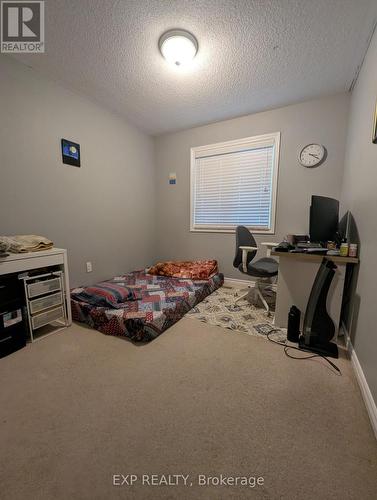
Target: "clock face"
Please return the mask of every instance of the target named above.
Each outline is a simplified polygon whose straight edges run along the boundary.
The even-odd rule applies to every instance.
[[[299,160],[302,165],[308,168],[312,168],[318,166],[325,161],[327,154],[326,148],[319,144],[310,144],[301,149]]]

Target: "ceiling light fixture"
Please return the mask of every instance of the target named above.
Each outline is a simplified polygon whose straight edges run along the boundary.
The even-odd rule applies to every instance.
[[[185,65],[191,61],[195,56],[198,50],[198,41],[190,32],[179,29],[174,29],[166,32],[161,36],[158,43],[161,54],[168,62],[177,66]]]

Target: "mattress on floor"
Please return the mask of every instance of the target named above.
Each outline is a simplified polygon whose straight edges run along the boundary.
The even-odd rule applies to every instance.
[[[123,336],[137,342],[149,342],[158,336],[184,316],[189,310],[221,286],[225,280],[222,274],[217,274],[206,280],[196,280],[150,275],[143,270],[130,273],[116,278],[130,285],[135,286],[140,290],[141,300],[129,300],[120,308],[111,308],[95,306],[83,301],[71,298],[73,320],[85,323],[105,334],[117,336]],[[76,289],[71,292],[75,293]]]

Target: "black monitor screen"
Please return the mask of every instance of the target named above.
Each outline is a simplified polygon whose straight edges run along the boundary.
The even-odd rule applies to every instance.
[[[313,242],[326,242],[330,240],[334,240],[338,228],[339,206],[338,200],[321,196],[313,195],[312,197],[310,211],[310,229],[309,227],[310,239]]]
[[[339,224],[338,232],[339,236],[342,240],[344,239],[347,241],[351,241],[349,240],[350,236],[350,221],[351,215],[349,211],[347,211],[345,215],[340,219]]]

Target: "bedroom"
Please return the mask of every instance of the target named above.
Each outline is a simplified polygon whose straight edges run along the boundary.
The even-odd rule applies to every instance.
[[[78,321],[73,300],[74,324],[0,359],[1,448],[6,461],[0,465],[3,498],[240,498],[374,498],[376,494],[377,352],[374,325],[375,233],[372,222],[377,210],[375,193],[377,146],[372,140],[377,95],[375,1],[364,0],[200,1],[44,1],[44,53],[1,52],[0,57],[1,236],[42,235],[53,242],[55,249],[66,249],[69,289],[78,291],[166,261],[215,261],[226,283],[205,297],[195,297],[197,280],[188,285],[196,301],[180,309],[180,284],[173,291],[174,317],[161,334],[146,344],[100,333],[91,315],[85,316],[90,325]],[[280,266],[270,291],[262,291],[272,310],[269,315],[255,296],[236,302],[256,279],[232,264],[236,248],[235,225],[249,226],[259,249],[251,264],[267,257],[272,247],[290,235],[308,235],[311,197],[316,194],[339,201],[339,218],[349,210],[355,219],[359,236],[358,262],[350,298],[354,313],[345,317],[339,337],[339,359],[328,358],[341,370],[341,376],[322,357],[300,362],[284,356],[284,348],[268,341],[263,325],[273,331],[279,307],[286,322],[285,293],[279,291],[289,257],[270,255]],[[245,139],[260,145],[269,136],[264,150],[273,151],[264,164],[276,181],[269,184],[268,220],[259,230],[249,223],[201,227],[200,216],[210,215],[208,198],[201,213],[193,200],[199,188],[200,169],[208,157],[217,158],[219,148],[232,147],[231,154],[237,156]],[[162,52],[161,35],[178,28],[195,36],[195,56],[186,66],[171,65]],[[328,155],[317,168],[305,168],[300,153],[310,144],[324,145]],[[188,475],[194,486],[148,484],[142,475]],[[80,167],[63,162],[61,139],[80,146]],[[255,485],[200,483],[198,476],[217,478],[255,477]],[[161,319],[161,298],[147,312]],[[8,257],[0,257],[0,271],[6,259],[21,258],[23,254],[10,252]],[[302,322],[306,308],[291,297],[286,302],[300,308]],[[138,477],[132,484],[113,484],[132,474]],[[227,180],[216,171],[208,183]],[[309,292],[314,279],[311,267],[306,282]],[[283,328],[271,336],[277,339],[287,339]],[[123,308],[107,307],[115,317]],[[349,353],[341,346],[347,333]],[[134,309],[139,300],[129,300],[124,302]],[[207,157],[201,148],[215,150]],[[218,308],[222,321],[211,311]],[[294,269],[306,271],[308,263]]]

